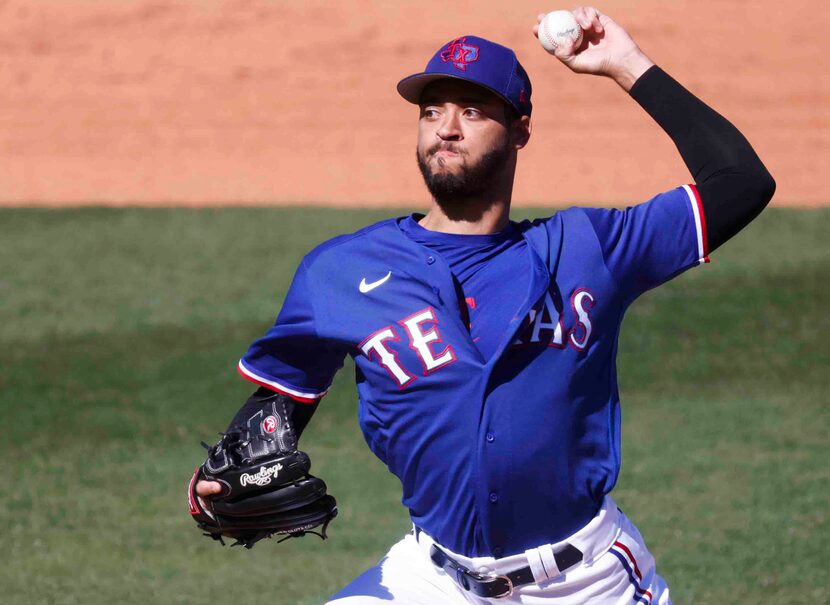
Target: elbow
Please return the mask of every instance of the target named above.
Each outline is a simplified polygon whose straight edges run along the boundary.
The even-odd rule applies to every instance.
[[[753,187],[755,195],[761,209],[767,206],[773,197],[776,190],[776,183],[773,177],[763,166],[762,169],[757,176]]]
[[[742,185],[738,187],[742,192],[742,197],[747,211],[753,217],[757,216],[761,211],[765,209],[773,197],[776,189],[776,183],[773,177],[759,161],[758,164],[751,169],[745,169],[742,173],[740,178]]]
[[[776,181],[756,154],[752,154],[752,157],[744,157],[741,161],[725,172],[734,182],[735,191],[741,191],[744,206],[755,216],[765,209],[773,197],[776,190]]]
[[[769,203],[773,197],[776,190],[776,182],[770,173],[766,171],[766,177],[764,193],[766,197],[766,203]]]
[[[776,187],[775,180],[759,161],[754,167],[743,166],[741,170],[734,170],[703,183],[698,186],[705,213],[708,233],[709,251],[713,251],[735,235],[759,215],[767,206],[773,197]]]

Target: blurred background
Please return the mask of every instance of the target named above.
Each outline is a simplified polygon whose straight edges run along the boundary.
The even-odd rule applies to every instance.
[[[317,605],[381,557],[410,526],[397,482],[368,450],[357,425],[353,366],[349,360],[300,442],[341,506],[328,540],[263,541],[252,550],[225,548],[201,536],[187,514],[185,491],[192,469],[205,459],[199,440],[212,442],[253,388],[234,371],[238,356],[273,322],[299,259],[319,241],[423,206],[428,200],[413,160],[417,112],[394,92],[398,78],[420,70],[439,45],[460,34],[479,34],[514,47],[534,82],[534,133],[520,156],[514,219],[547,215],[566,204],[625,206],[691,179],[668,138],[613,82],[572,74],[541,49],[529,31],[538,13],[565,7],[538,2],[295,2],[273,1],[0,0],[0,360],[0,453],[10,471],[0,495],[0,520],[7,554],[0,568],[0,601],[17,604],[199,603],[262,600],[283,604]],[[614,497],[643,532],[677,603],[828,603],[830,459],[830,191],[823,175],[830,158],[830,93],[826,72],[828,12],[820,2],[608,0],[598,7],[621,23],[656,62],[734,122],[746,134],[779,183],[773,205],[711,260],[636,301],[622,327],[618,365],[623,405],[623,467]]]
[[[417,110],[396,95],[397,80],[422,69],[434,50],[463,33],[481,35],[514,48],[534,83],[534,134],[519,163],[515,200],[524,205],[586,203],[617,204],[648,199],[653,193],[689,179],[670,141],[612,81],[574,75],[540,47],[530,31],[537,14],[554,6],[540,1],[420,1],[116,0],[4,0],[0,12],[0,204],[138,204],[154,205],[305,204],[386,206],[424,201],[424,193],[413,155]],[[830,13],[819,1],[727,0],[607,0],[599,8],[625,26],[647,54],[699,96],[719,109],[744,131],[779,182],[775,205],[816,205],[830,199],[830,184],[819,176],[830,158],[830,84],[825,63],[830,53]]]

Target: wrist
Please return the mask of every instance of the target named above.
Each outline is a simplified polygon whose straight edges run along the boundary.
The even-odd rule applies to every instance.
[[[617,83],[621,87],[628,93],[634,84],[654,63],[637,47],[631,54],[626,57],[610,75]]]

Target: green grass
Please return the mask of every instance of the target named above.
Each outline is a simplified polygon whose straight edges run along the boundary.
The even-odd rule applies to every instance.
[[[357,427],[352,368],[347,365],[304,436],[303,445],[340,503],[341,515],[331,526],[331,540],[266,541],[251,551],[223,548],[199,536],[185,509],[185,483],[204,454],[197,442],[212,439],[252,389],[234,373],[236,358],[272,321],[299,258],[317,242],[395,213],[314,209],[140,210],[0,210],[0,451],[11,473],[0,496],[0,516],[6,555],[0,570],[3,603],[110,604],[244,602],[265,597],[275,603],[318,604],[378,558],[409,526],[396,481],[369,452]],[[715,255],[711,266],[693,270],[635,302],[623,326],[619,363],[624,412],[623,469],[614,497],[643,531],[677,603],[821,603],[830,601],[829,560],[830,442],[830,287],[830,211],[788,211],[771,209]]]

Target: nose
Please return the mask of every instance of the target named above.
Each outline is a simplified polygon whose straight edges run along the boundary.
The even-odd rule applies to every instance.
[[[460,122],[458,112],[451,110],[447,110],[444,114],[441,124],[435,134],[442,140],[447,141],[460,141],[463,137],[460,127]]]

